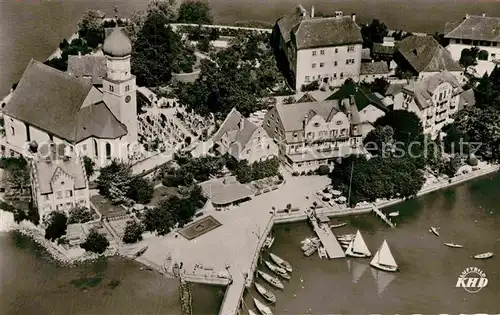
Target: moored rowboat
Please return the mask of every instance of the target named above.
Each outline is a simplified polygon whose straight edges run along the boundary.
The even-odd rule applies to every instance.
[[[266,306],[266,305],[255,298],[254,299],[254,303],[256,307],[262,315],[273,315],[273,314],[268,306]]]
[[[458,244],[454,244],[453,242],[449,243],[445,243],[443,244],[449,247],[456,248],[463,248],[463,246]]]
[[[288,280],[292,279],[291,278],[288,274],[285,269],[277,266],[267,261],[264,261],[267,267],[272,271],[278,275]]]
[[[334,225],[330,225],[330,227],[331,229],[343,227],[344,226],[348,224],[344,222],[345,223],[341,223]]]
[[[274,294],[269,290],[268,290],[262,285],[256,282],[254,283],[257,291],[268,301],[272,303],[274,303],[276,302],[276,298]]]
[[[487,253],[478,254],[474,256],[471,256],[471,258],[478,259],[487,259],[492,257],[495,255],[491,252],[485,252]]]
[[[280,267],[285,269],[288,272],[292,272],[293,269],[292,268],[291,264],[274,254],[272,253],[270,253],[270,257],[272,261]]]
[[[282,289],[284,289],[284,286],[279,279],[268,274],[259,270],[258,269],[258,274],[265,280],[270,284],[277,288]]]

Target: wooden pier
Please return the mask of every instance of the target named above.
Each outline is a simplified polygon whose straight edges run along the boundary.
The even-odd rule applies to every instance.
[[[313,213],[309,214],[309,219],[313,227],[313,228],[321,242],[326,251],[328,256],[330,259],[341,258],[345,258],[345,254],[338,241],[336,237],[329,227],[328,224],[324,224],[320,225],[316,217],[315,217]]]
[[[379,209],[374,205],[372,205],[372,211],[386,223],[392,228],[396,227],[395,226],[395,224],[391,222],[391,220]]]

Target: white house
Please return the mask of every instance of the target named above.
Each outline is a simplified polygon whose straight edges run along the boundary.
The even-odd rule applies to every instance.
[[[362,126],[353,96],[348,99],[339,100],[329,100],[318,102],[312,102],[288,104],[278,104],[267,112],[263,126],[270,136],[278,142],[282,160],[294,171],[304,171],[315,170],[321,165],[332,165],[337,158],[355,153],[361,153]]]
[[[448,123],[452,122],[451,116],[459,110],[460,101],[463,90],[457,80],[451,73],[445,71],[425,78],[417,82],[413,81],[408,85],[403,88],[404,100],[400,107],[394,107],[394,109],[402,109],[414,112],[421,120],[424,129],[424,133],[429,134],[433,138],[437,137],[442,127]]]
[[[106,60],[106,75],[102,80],[102,88],[94,86],[90,80],[83,78],[77,78],[33,60],[30,61],[12,97],[3,110],[6,133],[6,145],[9,150],[25,155],[29,142],[35,142],[40,145],[47,142],[62,143],[75,146],[78,151],[94,159],[98,166],[103,166],[113,158],[127,160],[132,145],[137,142],[136,84],[130,68],[131,42],[119,29],[115,29],[105,41],[103,47]]]
[[[358,81],[360,70],[362,47],[361,28],[355,23],[355,15],[344,17],[341,11],[337,11],[335,17],[321,18],[314,17],[314,7],[310,15],[300,4],[291,14],[283,17],[278,20],[273,30],[272,40],[274,49],[283,53],[286,57],[288,63],[285,76],[296,90],[300,91],[303,85],[316,81],[329,86],[341,86],[346,79],[351,78]]]
[[[227,153],[234,157],[237,161],[247,160],[250,164],[257,161],[263,161],[278,156],[278,146],[274,141],[266,132],[263,127],[256,125],[244,117],[234,108],[233,108],[226,118],[221,126],[214,136],[213,141],[217,146],[218,151],[223,154]]]
[[[398,44],[395,59],[399,67],[412,73],[415,78],[421,79],[438,73],[442,71],[447,71],[455,76],[459,83],[463,83],[465,79],[464,76],[464,69],[452,57],[449,51],[444,48],[431,36],[417,36],[413,35],[405,38]]]
[[[487,52],[486,61],[500,60],[500,17],[489,17],[484,14],[481,16],[467,14],[461,21],[455,21],[446,23],[444,37],[449,40],[449,45],[446,47],[450,52],[454,60],[459,60],[463,49],[468,48],[476,47]]]
[[[65,211],[66,213],[71,209],[77,206],[88,208],[90,207],[89,186],[82,159],[69,147],[62,144],[51,144],[46,143],[38,148],[37,156],[30,160],[31,182],[32,198],[34,205],[38,208],[41,219],[52,211]]]

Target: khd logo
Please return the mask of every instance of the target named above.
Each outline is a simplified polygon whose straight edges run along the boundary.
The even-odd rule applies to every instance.
[[[475,293],[479,292],[482,288],[486,287],[488,283],[488,279],[486,278],[486,274],[480,269],[476,267],[468,267],[461,273],[459,277],[457,282],[456,287],[460,287],[464,288],[467,292],[471,293]]]

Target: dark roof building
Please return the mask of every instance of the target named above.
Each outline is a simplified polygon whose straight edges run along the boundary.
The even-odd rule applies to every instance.
[[[368,89],[355,83],[351,82],[344,85],[337,91],[327,98],[327,100],[339,100],[348,99],[354,96],[354,100],[358,111],[361,111],[367,107],[367,106],[372,105],[385,112],[388,112],[389,110],[383,102],[374,94]]]

